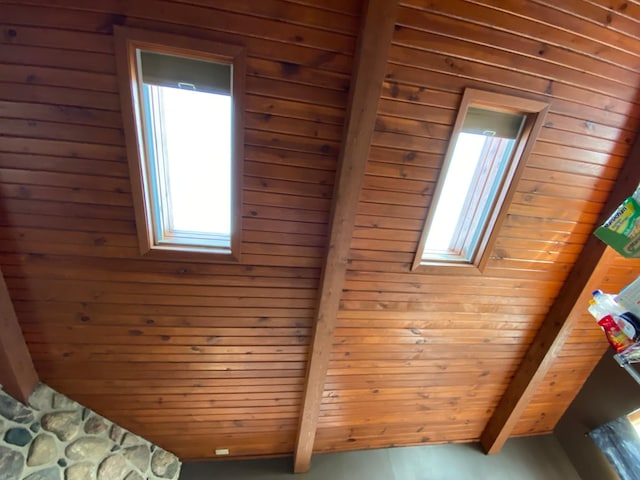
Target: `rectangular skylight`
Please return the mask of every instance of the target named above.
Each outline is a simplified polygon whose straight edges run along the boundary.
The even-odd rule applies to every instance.
[[[502,181],[504,172],[510,161],[516,138],[502,138],[494,137],[492,132],[488,134],[467,133],[463,131],[458,136],[455,146],[437,202],[426,240],[422,258],[426,260],[430,259],[466,262],[470,262],[476,250],[477,245],[488,216],[495,204],[496,193]]]
[[[241,241],[241,190],[243,147],[242,101],[246,51],[244,47],[166,33],[115,26],[114,30],[117,63],[137,230],[141,253],[155,258],[203,261],[239,261]]]
[[[232,111],[230,84],[231,67],[223,65],[141,51],[139,57],[142,80],[144,122],[149,150],[148,175],[152,192],[151,199],[154,240],[157,245],[188,247],[199,249],[229,249],[231,240],[231,133]]]
[[[230,140],[231,100],[230,96],[184,89],[144,84],[145,105],[148,112],[149,140],[154,146],[152,162],[150,168],[154,186],[154,215],[156,240],[160,243],[200,243],[212,246],[229,247],[231,228],[230,214],[231,208],[231,157]]]
[[[531,148],[532,131],[540,128],[543,116],[537,112],[546,112],[547,105],[540,102],[517,99],[513,97],[468,89],[465,93],[460,113],[455,125],[451,141],[434,195],[414,263],[414,267],[427,264],[440,265],[479,265],[490,242],[495,224],[503,208],[504,202],[512,188],[511,182],[516,176],[516,171],[520,171],[519,162],[525,152]]]
[[[464,206],[466,197],[461,193],[470,191],[473,178],[486,140],[486,136],[465,133],[461,133],[458,137],[453,155],[436,207],[435,213],[432,222],[438,228],[431,228],[425,243],[423,258],[435,255],[447,255],[453,251],[454,239],[456,235],[456,228]]]

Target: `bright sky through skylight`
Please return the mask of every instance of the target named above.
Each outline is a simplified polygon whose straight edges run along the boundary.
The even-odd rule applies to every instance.
[[[169,193],[169,203],[172,216],[173,229],[230,235],[231,227],[230,216],[231,204],[231,96],[221,95],[167,87],[155,87],[162,89],[165,136],[166,134]]]
[[[480,157],[487,136],[465,133],[460,133],[453,154],[436,209],[427,237],[425,245],[425,254],[429,252],[449,252],[455,229],[463,207],[464,202]]]

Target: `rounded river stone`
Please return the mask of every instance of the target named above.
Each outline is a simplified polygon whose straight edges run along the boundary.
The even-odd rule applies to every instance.
[[[109,480],[122,479],[129,470],[129,468],[124,458],[119,454],[108,456],[104,461],[102,461],[98,468],[97,477],[98,480]]]
[[[74,439],[80,431],[81,423],[79,412],[75,411],[62,411],[60,412],[48,413],[43,416],[41,420],[42,428],[53,433],[62,441],[69,441]]]
[[[18,423],[26,424],[32,422],[34,419],[33,412],[16,400],[0,392],[0,416]]]
[[[93,416],[85,422],[84,429],[85,433],[90,434],[97,434],[101,433],[107,429],[108,427],[105,421],[101,418],[97,416]]]
[[[37,410],[47,410],[51,408],[52,404],[52,400],[53,390],[49,387],[43,384],[39,384],[29,398],[29,403],[31,407]]]
[[[117,443],[119,442],[124,431],[122,428],[117,425],[113,424],[109,435],[110,439]]]
[[[58,457],[58,451],[55,439],[52,435],[43,433],[36,437],[30,446],[27,458],[27,466],[37,466],[51,463]]]
[[[15,427],[17,428],[12,428],[7,431],[4,437],[5,442],[14,445],[22,447],[26,445],[31,441],[32,437],[31,433],[28,429],[20,427]]]
[[[151,468],[153,473],[157,476],[163,478],[174,478],[178,472],[179,468],[179,463],[176,456],[162,449],[157,449],[153,454],[151,462]]]
[[[60,480],[60,472],[59,468],[55,467],[52,467],[32,473],[23,479],[25,480]]]
[[[144,480],[144,479],[140,474],[135,471],[131,471],[124,479],[125,480]]]
[[[81,462],[73,465],[67,468],[65,472],[65,480],[89,480],[93,478],[92,474],[94,469],[94,464],[87,462]]]
[[[148,468],[150,457],[150,452],[148,447],[144,445],[138,445],[140,446],[129,447],[125,448],[122,453],[125,458],[140,471],[145,473]]]
[[[110,451],[111,443],[109,440],[103,438],[93,437],[83,437],[68,445],[65,451],[67,458],[73,461],[94,459],[102,457]]]
[[[24,458],[22,454],[0,445],[0,480],[15,480],[21,477],[24,465]]]
[[[78,404],[67,397],[63,395],[58,393],[54,393],[53,398],[53,409],[62,409],[69,410],[78,407]]]

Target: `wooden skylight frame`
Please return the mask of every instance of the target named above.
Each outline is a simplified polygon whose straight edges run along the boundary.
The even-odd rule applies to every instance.
[[[440,174],[434,193],[427,217],[425,221],[412,266],[412,270],[423,268],[436,269],[463,269],[467,273],[483,273],[512,199],[530,153],[544,121],[549,106],[547,102],[474,89],[466,89],[464,93]],[[479,231],[478,239],[469,258],[462,260],[436,259],[423,259],[429,229],[433,227],[433,222],[437,203],[450,167],[459,135],[462,131],[468,111],[473,108],[501,113],[523,115],[524,120],[507,164],[496,191],[491,200],[493,204]],[[472,183],[472,187],[477,185]]]
[[[243,129],[245,61],[245,47],[161,32],[114,26],[115,48],[123,118],[139,248],[142,255],[165,260],[182,260],[236,262],[240,260],[241,239],[242,199]],[[150,186],[152,181],[149,164],[153,146],[148,143],[149,134],[143,117],[142,86],[139,56],[142,51],[197,61],[228,65],[232,73],[230,78],[231,120],[230,228],[228,247],[216,248],[196,245],[162,244],[158,238],[158,228],[154,222],[158,215],[154,208],[154,202],[158,203]],[[198,239],[197,231],[191,238]]]

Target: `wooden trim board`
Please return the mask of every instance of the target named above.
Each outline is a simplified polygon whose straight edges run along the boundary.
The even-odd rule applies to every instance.
[[[39,379],[34,367],[31,356],[27,347],[14,310],[4,278],[0,271],[0,384],[7,393],[26,404],[29,396],[33,391]]]

